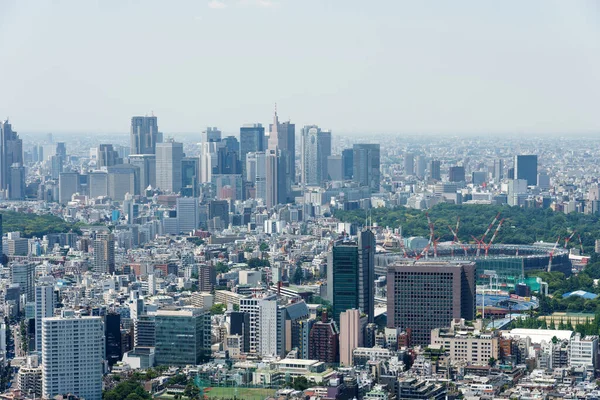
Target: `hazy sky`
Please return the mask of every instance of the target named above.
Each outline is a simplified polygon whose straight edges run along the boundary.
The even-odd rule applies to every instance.
[[[157,114],[161,130],[168,133],[201,131],[207,125],[220,127],[227,132],[236,132],[246,122],[270,122],[275,101],[281,118],[289,118],[298,125],[317,124],[337,132],[389,133],[560,132],[600,132],[600,7],[598,1],[516,1],[282,0],[137,0],[0,0],[0,117],[10,116],[14,128],[21,132],[128,132],[131,115]]]

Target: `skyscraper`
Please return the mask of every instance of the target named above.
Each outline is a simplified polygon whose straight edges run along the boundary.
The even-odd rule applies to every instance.
[[[50,399],[57,395],[72,394],[88,400],[102,400],[102,383],[104,351],[104,331],[101,317],[87,317],[75,318],[73,311],[63,311],[62,317],[43,318],[42,323],[42,343],[43,373],[42,388],[43,398]]]
[[[14,163],[10,168],[10,182],[8,190],[8,198],[12,200],[21,200],[25,199],[25,169],[22,164]]]
[[[296,182],[296,167],[295,162],[296,158],[295,155],[296,151],[295,144],[295,124],[293,124],[289,121],[281,122],[278,121],[277,113],[275,109],[275,121],[277,121],[278,147],[283,151],[287,152],[286,156],[287,160],[286,173],[293,184]],[[269,131],[273,132],[274,125],[270,123]]]
[[[193,197],[177,197],[177,217],[179,221],[179,227],[181,232],[187,234],[197,229],[199,224],[199,206],[198,199]]]
[[[156,143],[161,141],[158,130],[157,121],[157,117],[153,116],[134,116],[131,120],[131,129],[130,133],[131,143],[131,154],[155,154]]]
[[[113,233],[99,232],[96,235],[93,245],[94,250],[93,267],[94,272],[98,273],[113,274],[115,267],[115,258],[114,247],[115,245]]]
[[[117,362],[121,360],[122,354],[122,350],[121,323],[120,325],[121,318],[119,313],[107,313],[105,317],[104,325],[105,329],[105,356],[109,366],[113,366]]]
[[[514,178],[527,180],[527,186],[535,186],[537,183],[538,155],[516,155],[514,165]]]
[[[274,189],[276,194],[274,195],[275,201],[271,206],[281,203],[288,202],[291,198],[291,188],[294,178],[290,169],[290,165],[289,161],[291,156],[289,139],[288,135],[289,131],[283,131],[283,128],[290,128],[290,126],[295,130],[294,125],[283,125],[279,123],[277,112],[275,108],[273,122],[270,126],[271,128],[268,143],[267,163],[269,163],[269,155],[276,155],[276,165],[277,173],[271,176],[276,179],[271,180],[272,189]],[[267,198],[270,195],[267,189]],[[269,174],[267,178],[269,183]]]
[[[54,313],[55,302],[54,297],[54,289],[53,285],[44,284],[35,286],[35,350],[41,353],[42,349],[42,319],[45,318],[52,317]]]
[[[313,186],[317,186],[328,179],[327,168],[327,157],[331,155],[331,131],[322,131],[317,125],[309,125],[302,128],[301,155],[301,163],[302,167],[301,172],[301,180],[303,185]]]
[[[62,172],[59,176],[59,203],[63,204],[67,204],[72,199],[72,195],[79,192],[79,172]]]
[[[361,186],[366,186],[370,188],[371,192],[379,192],[380,188],[380,144],[355,144],[353,147],[353,160],[354,164],[353,171],[353,180]]]
[[[279,195],[279,175],[280,171],[279,166],[281,162],[280,150],[276,149],[270,149],[266,151],[265,158],[265,170],[266,174],[265,191],[265,204],[269,210],[270,209],[280,203],[278,193]]]
[[[414,154],[412,153],[406,153],[404,157],[404,171],[405,175],[415,175],[414,160]]]
[[[10,169],[13,164],[23,165],[23,152],[22,141],[16,132],[12,130],[12,126],[7,119],[6,121],[0,122],[0,189],[5,190],[9,189],[11,181],[11,173]]]
[[[501,181],[504,177],[504,164],[502,159],[497,159],[495,160],[494,161],[494,178],[496,182],[497,182]]]
[[[198,193],[198,185],[199,171],[200,161],[198,157],[184,157],[182,160],[182,192],[186,190],[185,195],[189,196],[196,197]]]
[[[140,194],[139,189],[140,189],[139,178],[140,171],[137,166],[130,164],[119,164],[109,167],[108,168],[108,193],[110,198],[116,201],[123,201],[127,193],[133,195]]]
[[[418,155],[416,159],[416,176],[420,179],[424,179],[425,177],[425,171],[427,166],[427,162],[425,156],[421,155]]]
[[[94,198],[108,196],[108,173],[101,171],[94,171],[88,174],[89,194],[90,198]]]
[[[445,262],[418,262],[414,261],[389,266],[387,274],[387,304],[388,328],[394,328],[411,329],[411,338],[413,343],[420,345],[428,345],[430,341],[431,329],[450,326],[451,320],[463,318],[467,320],[475,319],[475,264],[470,262],[449,263]]]
[[[124,161],[119,157],[118,151],[114,149],[112,144],[100,144],[98,150],[98,154],[97,167],[99,168],[103,167],[107,167],[120,164]]]
[[[449,168],[449,181],[452,182],[464,182],[466,178],[465,177],[465,170],[464,166],[453,166]]]
[[[244,175],[246,174],[245,167],[246,169],[246,155],[251,152],[260,152],[265,151],[265,131],[263,126],[258,123],[253,124],[245,124],[240,129],[240,158]]]
[[[22,262],[20,263],[14,263],[10,265],[10,279],[12,284],[19,284],[20,290],[20,294],[26,294],[26,298],[27,302],[35,302],[35,286],[34,288],[36,270],[35,272],[36,263],[30,262]]]
[[[220,142],[221,140],[221,136],[222,132],[216,127],[207,127],[202,133],[202,142]]]
[[[441,180],[441,162],[438,160],[431,160],[429,164],[429,174],[431,179],[433,180],[437,180],[437,181]]]
[[[373,233],[369,230],[360,231],[356,241],[342,240],[336,242],[328,256],[327,279],[328,285],[328,297],[333,303],[333,318],[339,325],[341,313],[349,309],[358,309],[368,315],[368,322],[374,322],[374,270],[375,238]]]
[[[181,190],[182,178],[181,172],[182,164],[182,160],[185,156],[183,149],[183,144],[171,140],[164,143],[159,143],[156,147],[156,182],[157,188],[167,192],[177,193]]]
[[[346,180],[351,180],[353,176],[353,169],[354,165],[353,160],[353,149],[344,149],[342,152],[342,159],[343,179]]]
[[[149,186],[156,188],[156,156],[153,154],[132,154],[128,157],[129,159],[129,163],[139,168],[139,182],[138,193],[143,194]]]

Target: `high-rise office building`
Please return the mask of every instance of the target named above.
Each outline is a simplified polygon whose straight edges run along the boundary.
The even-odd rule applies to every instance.
[[[57,395],[72,394],[88,400],[101,400],[102,393],[103,360],[105,355],[104,344],[104,331],[101,316],[75,318],[73,311],[63,311],[61,317],[43,318],[42,323],[42,341],[43,377],[42,388],[43,398],[50,399]]]
[[[514,163],[514,175],[515,179],[522,179],[526,180],[528,186],[534,186],[537,184],[538,162],[538,155],[516,155]]]
[[[122,346],[121,323],[121,316],[117,313],[109,313],[104,316],[105,340],[105,357],[110,367],[122,359]]]
[[[342,152],[342,159],[343,179],[346,180],[351,180],[353,177],[353,170],[354,166],[353,159],[353,149],[344,149]]]
[[[155,337],[155,360],[157,365],[165,365],[169,366],[176,365],[182,366],[189,365],[197,365],[204,362],[210,357],[211,345],[211,321],[209,312],[199,308],[183,308],[174,310],[166,309],[161,309],[156,312],[155,319],[156,324]]]
[[[501,181],[504,177],[504,163],[502,159],[497,159],[495,160],[494,161],[494,178],[496,182],[497,182]]]
[[[130,133],[131,145],[130,154],[155,154],[156,144],[161,141],[157,124],[157,117],[153,116],[136,116],[131,118],[131,129]]]
[[[265,152],[258,152],[254,153],[248,153],[246,161],[247,167],[247,181],[252,182],[255,189],[255,198],[266,200],[266,185],[267,181],[266,168],[266,156]]]
[[[271,177],[267,175],[268,184],[267,185],[267,202],[269,199],[269,186],[276,191],[271,198],[275,201],[269,206],[271,207],[277,204],[285,203],[291,200],[291,192],[292,182],[296,179],[292,175],[292,173],[289,161],[291,156],[289,139],[287,131],[280,130],[280,128],[292,129],[295,136],[295,128],[293,124],[283,125],[279,123],[277,112],[275,111],[273,121],[271,125],[267,151],[267,168],[269,168],[269,156],[276,155],[276,163],[272,165],[278,170]],[[269,184],[269,178],[272,178]]]
[[[441,179],[441,162],[438,160],[431,160],[429,163],[429,175],[432,180],[440,181]]]
[[[404,174],[407,175],[415,175],[414,154],[412,153],[406,153],[404,157]]]
[[[370,188],[371,192],[379,192],[380,188],[380,144],[355,144],[353,147],[353,160],[354,164],[353,171],[353,180],[361,186],[366,186]]]
[[[12,200],[21,200],[25,199],[25,187],[26,183],[25,178],[26,178],[25,169],[22,165],[18,163],[14,163],[10,168],[10,181],[8,191],[8,198]]]
[[[32,262],[21,262],[19,263],[14,263],[10,265],[10,282],[13,284],[18,284],[20,288],[20,295],[25,294],[27,302],[35,302],[35,289],[34,285],[35,281],[36,269],[35,271],[36,264]]]
[[[282,174],[282,169],[285,165],[285,157],[281,151],[277,149],[268,149],[265,153],[265,205],[269,209],[279,204],[287,201],[286,191],[282,179],[286,178]]]
[[[340,335],[339,345],[340,351],[340,365],[348,367],[348,366],[352,366],[353,356],[353,350],[358,347],[362,347],[363,343],[362,334],[362,330],[360,318],[360,311],[357,309],[350,309],[340,313],[340,327],[339,331]]]
[[[72,199],[72,195],[79,192],[79,172],[62,172],[59,176],[59,203],[63,204],[67,204]]]
[[[132,164],[120,164],[108,167],[108,193],[110,198],[115,201],[123,201],[127,193],[134,195],[140,194],[139,190],[140,188],[139,179],[140,171],[138,167]]]
[[[261,152],[265,151],[265,129],[261,124],[257,123],[253,124],[245,124],[240,129],[240,158],[244,176],[246,173],[245,169],[246,167],[246,156],[248,153]]]
[[[0,122],[0,189],[7,190],[9,187],[11,179],[10,169],[13,164],[23,165],[23,149],[22,140],[16,132],[12,130],[12,126],[7,119],[6,121]]]
[[[43,284],[35,286],[35,350],[41,353],[42,347],[42,319],[54,316],[55,299],[54,294],[54,289],[53,285]]]
[[[374,234],[369,230],[365,230],[358,233],[358,237],[356,241],[342,240],[336,242],[328,256],[327,279],[328,285],[328,297],[333,303],[333,319],[339,324],[341,312],[351,309],[358,309],[368,315],[368,322],[374,322],[374,270],[375,240]]]
[[[95,199],[95,198],[108,196],[108,173],[101,171],[94,171],[88,174],[89,197]]]
[[[56,155],[52,155],[49,159],[50,162],[51,176],[52,179],[59,179],[59,175],[63,172],[63,167],[64,159],[60,156]]]
[[[181,190],[182,178],[182,160],[185,156],[182,143],[171,141],[157,144],[156,149],[156,182],[157,188],[167,192],[177,193]]]
[[[343,180],[343,171],[342,156],[338,155],[332,155],[327,157],[327,166],[328,180],[335,181],[339,181]]]
[[[207,127],[202,133],[202,139],[201,137],[202,142],[220,142],[222,133],[217,127]]]
[[[295,137],[295,124],[293,124],[289,121],[279,122],[277,115],[277,111],[275,109],[275,114],[274,123],[277,123],[278,146],[280,150],[287,152],[286,156],[287,162],[285,169],[288,176],[292,183],[296,183],[296,167],[295,162],[296,158]],[[275,132],[273,122],[269,127],[270,133]]]
[[[176,207],[177,213],[177,217],[179,221],[179,227],[181,232],[188,234],[194,231],[198,228],[199,222],[199,206],[198,199],[194,197],[178,197]]]
[[[94,254],[93,261],[93,268],[94,272],[98,273],[113,274],[115,267],[115,243],[113,234],[106,232],[97,233],[93,243]]]
[[[413,343],[420,345],[426,345],[430,344],[431,329],[450,326],[451,320],[463,318],[467,320],[475,319],[475,264],[468,262],[449,263],[445,262],[422,262],[415,261],[388,266],[387,275],[387,304],[388,328],[411,329],[411,339]]]
[[[214,218],[220,218],[227,227],[229,224],[229,216],[230,208],[228,200],[211,200],[209,203],[208,212],[208,216],[211,221]]]
[[[425,177],[425,173],[427,165],[427,161],[425,156],[421,155],[418,155],[416,159],[416,172],[415,170],[416,176],[420,179],[424,179]]]
[[[122,163],[123,159],[119,157],[119,153],[114,148],[112,144],[99,144],[98,151],[97,168],[108,167]]]
[[[313,186],[317,186],[328,179],[327,166],[327,157],[331,155],[331,131],[322,131],[317,125],[309,125],[302,128],[301,141],[301,180],[303,185]]]
[[[464,166],[453,166],[449,168],[449,181],[452,182],[465,182],[466,179],[465,174],[465,170]]]
[[[139,194],[143,194],[148,187],[156,188],[156,156],[153,154],[130,154],[128,158],[129,158],[129,164],[133,165],[139,168],[139,185],[137,190]]]
[[[184,191],[186,196],[197,197],[199,190],[198,191],[200,161],[198,157],[184,157],[182,160],[182,194]]]

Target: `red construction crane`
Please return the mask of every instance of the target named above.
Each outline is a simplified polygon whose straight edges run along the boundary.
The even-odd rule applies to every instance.
[[[500,229],[504,221],[504,219],[501,219],[499,223],[490,241],[485,247],[485,257],[489,256],[488,255],[488,252]]]
[[[467,247],[462,244],[458,238],[458,230],[454,230],[451,226],[448,226],[448,227],[453,235],[453,240],[452,244],[457,244],[461,246],[465,253],[465,258],[467,255],[468,250]],[[452,256],[453,254],[453,248],[452,250]],[[457,223],[457,228],[458,226],[458,221]]]
[[[568,244],[575,234],[576,232],[575,229],[569,237],[565,239],[564,248],[566,249],[568,245]]]
[[[496,223],[497,222],[499,217],[500,217],[500,213],[498,213],[490,224],[485,232],[481,238],[481,239],[474,238],[478,246],[477,247],[477,256],[479,256],[482,245],[485,245],[485,238],[492,228]]]
[[[553,255],[558,246],[560,240],[560,236],[559,236],[549,256],[549,262],[547,272],[551,272],[552,265],[552,261]]]

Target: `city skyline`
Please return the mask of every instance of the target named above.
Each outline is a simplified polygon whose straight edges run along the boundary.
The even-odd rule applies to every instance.
[[[42,1],[35,9],[24,2],[3,2],[1,8],[0,51],[11,56],[11,62],[3,64],[6,96],[0,99],[0,112],[18,124],[21,132],[127,132],[129,115],[158,115],[165,133],[200,132],[203,126],[218,126],[227,134],[245,123],[260,121],[266,126],[273,103],[280,104],[281,120],[291,119],[298,126],[315,124],[338,133],[457,134],[518,133],[590,133],[600,131],[594,106],[600,99],[598,9],[594,2],[541,2],[490,4],[468,1],[431,8],[417,3],[385,2],[373,8],[351,0],[340,5],[315,2],[263,1],[185,2],[175,8],[159,2],[147,2],[143,8],[127,2],[92,5],[76,2],[56,4]],[[148,21],[131,31],[131,20]],[[278,62],[269,61],[275,48]],[[330,29],[310,29],[321,25]],[[158,22],[164,29],[153,29]]]

